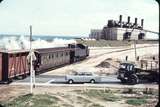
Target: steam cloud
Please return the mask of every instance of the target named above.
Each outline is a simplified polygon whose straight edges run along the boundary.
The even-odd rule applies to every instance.
[[[29,49],[30,47],[30,43],[29,38],[24,36],[20,36],[19,38],[15,37],[8,37],[10,38],[5,37],[0,40],[0,49],[11,50],[16,50],[25,49]],[[34,41],[32,41],[32,47],[33,49],[44,48],[58,47],[62,47],[66,46],[71,43],[75,43],[77,42],[73,39],[68,40],[56,38],[51,41],[50,42],[45,40],[39,39],[38,39]]]

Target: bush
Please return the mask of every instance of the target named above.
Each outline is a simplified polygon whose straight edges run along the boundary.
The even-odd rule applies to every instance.
[[[107,90],[105,92],[101,90],[89,90],[88,92],[82,93],[90,97],[98,98],[106,101],[110,101],[114,102],[115,101],[119,101],[120,99],[120,97],[115,95],[113,95],[115,94],[111,92],[113,91]]]
[[[32,107],[30,106],[34,107],[37,106],[35,107],[40,107],[48,105],[56,104],[59,99],[53,96],[51,96],[47,94],[42,94],[36,95],[29,94],[21,96],[20,96],[12,100],[5,103],[4,106],[5,107]]]
[[[127,105],[128,104],[137,106],[147,103],[146,99],[140,99],[136,98],[138,99],[134,98],[132,99],[130,99],[126,100]]]

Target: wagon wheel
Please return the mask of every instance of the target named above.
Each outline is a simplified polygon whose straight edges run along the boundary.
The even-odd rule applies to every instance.
[[[139,80],[137,76],[138,75],[132,74],[129,79],[129,83],[132,85],[136,85],[135,84],[139,83]]]
[[[121,83],[125,83],[128,82],[124,79],[120,79],[121,81]]]

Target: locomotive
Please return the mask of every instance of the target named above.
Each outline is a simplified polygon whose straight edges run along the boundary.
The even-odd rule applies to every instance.
[[[34,51],[36,58],[36,59],[34,62],[34,67],[36,74],[39,74],[50,69],[51,69],[66,65],[66,64],[70,64],[84,59],[88,56],[89,56],[89,51],[88,46],[86,46],[82,44],[68,44],[68,46],[64,47],[45,48],[41,49],[35,49]],[[3,83],[7,83],[11,82],[14,78],[18,78],[20,77],[25,78],[30,73],[29,66],[30,66],[28,62],[27,57],[29,53],[29,50],[14,50],[10,51],[4,50],[6,51],[0,51],[0,82]]]

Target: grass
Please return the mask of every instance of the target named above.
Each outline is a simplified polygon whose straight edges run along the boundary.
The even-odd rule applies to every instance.
[[[137,106],[147,103],[146,99],[143,99],[134,98],[126,100],[126,103],[132,105]]]
[[[89,40],[88,41],[82,40],[77,40],[78,43],[81,43],[89,46],[90,47],[98,47],[111,46],[126,46],[130,45],[130,42],[126,41],[118,41],[104,40],[93,41]]]
[[[90,103],[92,102],[88,100],[83,98],[83,97],[78,96],[77,98],[78,102],[79,103],[83,103],[81,102],[86,103]]]
[[[56,105],[59,99],[53,96],[51,96],[47,94],[42,94],[36,95],[29,94],[21,96],[20,96],[14,99],[3,104],[4,107],[51,107],[48,105],[54,105],[52,104]],[[47,105],[49,106],[46,106]]]
[[[120,97],[115,95],[113,95],[115,94],[110,91],[105,91],[105,92],[101,90],[90,90],[87,92],[82,93],[90,97],[97,98],[98,98],[105,101],[110,101],[114,102],[115,101],[119,101],[120,99]]]
[[[95,41],[91,40],[82,40],[78,39],[76,40],[79,44],[80,43],[90,46],[88,47],[101,47],[112,46],[110,47],[114,46],[112,47],[117,46],[129,46],[135,42],[133,41],[126,41],[128,40],[123,41],[109,40],[101,40],[103,39]],[[139,40],[138,39],[137,44],[146,44],[144,43],[153,44],[158,43],[158,41],[153,41],[155,40],[151,41],[153,40]]]
[[[122,92],[122,93],[127,94],[134,94],[136,92],[132,90],[135,90],[131,88],[128,88],[123,91]]]
[[[71,91],[75,93],[73,94],[68,93],[62,94],[63,93],[51,94],[34,94],[36,95],[31,94],[23,95],[9,100],[4,102],[0,102],[0,107],[2,106],[3,107],[72,107],[76,104],[81,106],[82,107],[87,107],[85,106],[92,107],[103,107],[99,102],[97,105],[97,102],[91,102],[96,100],[101,102],[101,101],[105,103],[106,102],[110,101],[111,102],[119,103],[119,101],[125,101],[127,104],[136,106],[148,104],[150,99],[155,99],[159,97],[154,97],[158,95],[146,94],[135,94],[136,90],[135,89],[133,93],[133,89],[129,89],[125,91],[125,94],[123,91],[117,90],[106,89],[104,90],[90,89],[86,91],[78,90]],[[70,102],[68,103],[67,103],[61,99],[62,97],[68,101]],[[60,96],[61,96],[61,98],[57,97]]]

